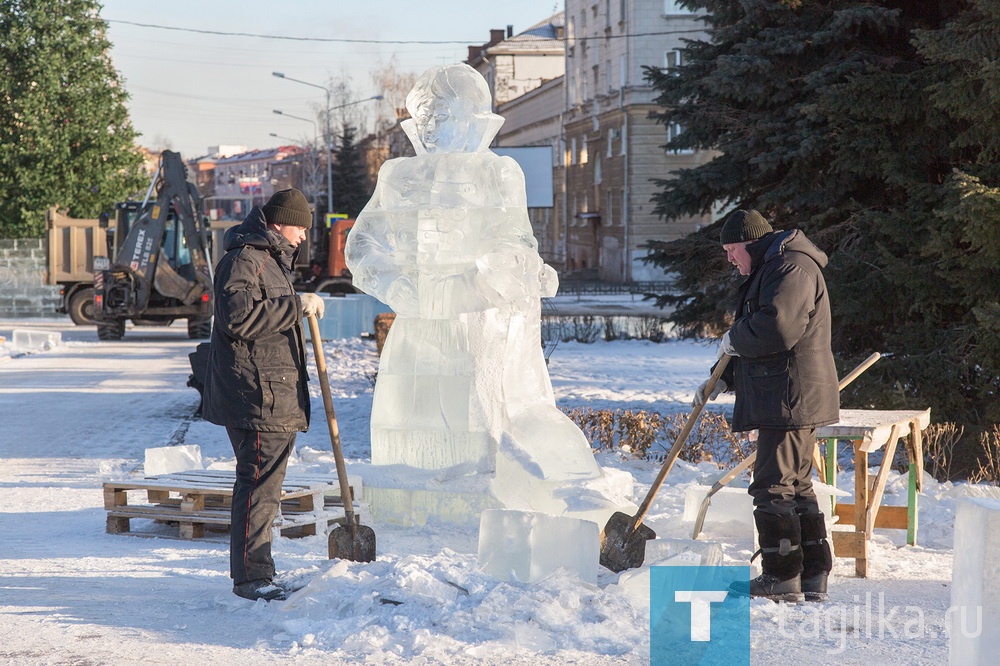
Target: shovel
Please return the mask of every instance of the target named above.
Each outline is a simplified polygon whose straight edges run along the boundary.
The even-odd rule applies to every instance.
[[[339,525],[329,533],[329,559],[337,558],[360,562],[370,562],[376,559],[376,537],[372,528],[362,525],[354,513],[352,492],[348,480],[331,393],[322,346],[320,329],[315,315],[309,314],[308,319],[310,331],[323,398],[345,513],[346,525]]]
[[[735,478],[741,474],[755,462],[756,450],[727,473],[713,485],[700,505],[699,512],[694,523],[692,539],[697,539],[702,529],[712,497]],[[882,357],[879,353],[873,353],[840,381],[837,389],[841,391],[865,370]],[[814,455],[818,455],[818,450]]]
[[[641,566],[644,560],[645,546],[646,541],[655,538],[656,534],[652,529],[641,523],[644,517],[691,431],[707,400],[730,360],[730,356],[724,353],[718,361],[705,387],[704,395],[706,399],[694,407],[665,459],[659,472],[646,495],[635,516],[630,516],[622,512],[613,513],[600,536],[600,564],[616,573]]]

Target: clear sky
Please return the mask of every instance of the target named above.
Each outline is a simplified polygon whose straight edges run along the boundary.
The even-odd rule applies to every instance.
[[[301,141],[313,137],[314,129],[309,123],[273,114],[274,109],[306,118],[316,118],[316,109],[326,104],[323,90],[273,77],[271,71],[325,86],[333,79],[349,79],[353,99],[363,99],[378,93],[370,77],[372,71],[387,66],[395,56],[397,69],[419,73],[432,66],[465,60],[468,46],[487,42],[490,29],[513,25],[516,34],[562,10],[563,0],[504,0],[488,2],[473,0],[240,0],[104,0],[101,15],[109,24],[113,63],[125,80],[133,124],[142,135],[140,143],[155,150],[170,146],[189,159],[206,153],[210,145],[232,144],[261,149],[292,142],[269,136],[270,132]],[[367,40],[363,42],[296,41],[250,36],[207,34],[137,26],[133,23],[216,32],[305,38]],[[440,44],[382,43],[391,41],[432,41]]]

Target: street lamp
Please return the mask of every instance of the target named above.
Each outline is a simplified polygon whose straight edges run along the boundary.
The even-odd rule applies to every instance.
[[[332,92],[328,87],[290,77],[281,72],[273,71],[272,76],[323,90],[325,94],[326,122],[325,132],[326,154],[327,188],[327,213],[332,212],[332,166],[331,111],[368,101],[384,99],[380,94],[367,98],[350,102],[333,107],[331,107]],[[274,111],[279,114],[282,112]]]
[[[274,133],[269,133],[269,136],[281,139],[292,142],[294,146],[299,140],[294,138],[281,135]]]
[[[284,116],[290,118],[311,123],[314,127],[314,140],[318,133],[317,124],[314,120],[284,112],[284,111],[275,109],[273,112],[275,114]]]

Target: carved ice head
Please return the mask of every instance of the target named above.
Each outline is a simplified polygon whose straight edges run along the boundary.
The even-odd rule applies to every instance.
[[[418,153],[439,153],[472,152],[485,149],[495,135],[504,119],[491,112],[491,96],[486,80],[473,68],[465,64],[452,64],[429,69],[420,76],[406,98],[406,107],[412,117],[401,124]]]

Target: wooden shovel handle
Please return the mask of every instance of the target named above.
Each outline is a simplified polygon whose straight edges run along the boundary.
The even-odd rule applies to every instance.
[[[343,455],[338,426],[334,409],[322,345],[321,335],[317,318],[313,313],[307,316],[322,394],[336,467],[346,519],[353,536],[355,530],[356,522],[353,509],[353,498],[347,476],[346,466]]]
[[[658,491],[678,456],[712,391],[729,363],[731,356],[724,353],[719,359],[705,387],[704,395],[705,399],[699,404],[695,405],[676,440],[668,453],[660,470],[632,521],[629,535],[640,525]]]

